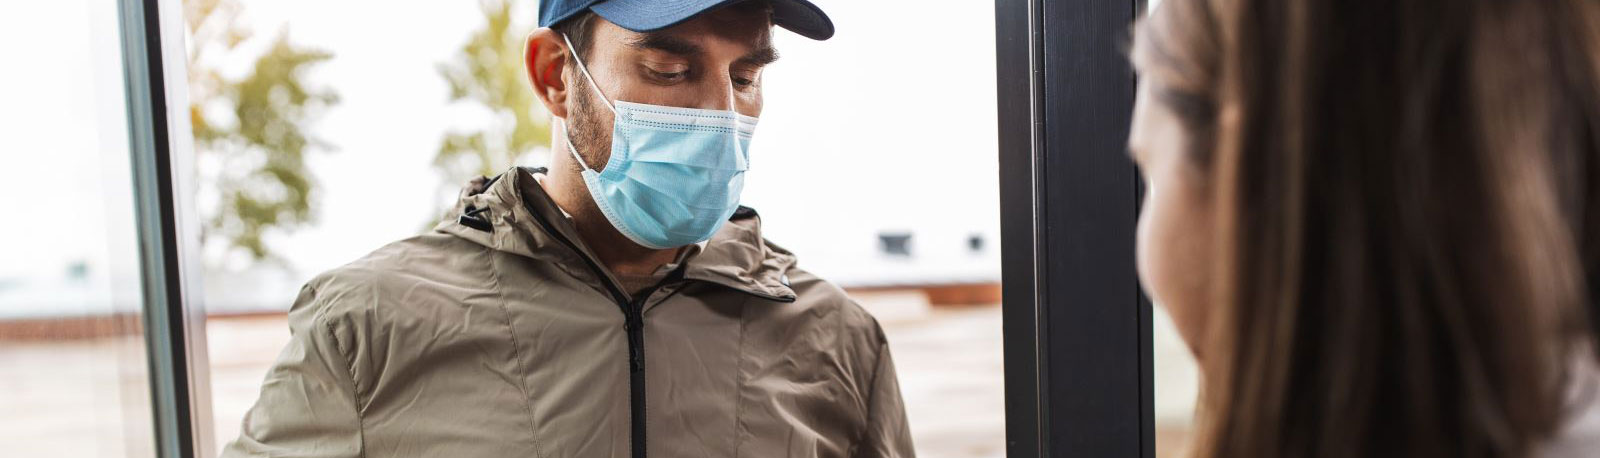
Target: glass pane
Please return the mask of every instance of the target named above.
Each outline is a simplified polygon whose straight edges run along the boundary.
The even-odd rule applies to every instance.
[[[117,3],[112,0],[66,0],[13,5],[0,19],[0,61],[12,63],[0,81],[0,138],[6,139],[5,154],[0,157],[0,207],[11,217],[0,228],[0,413],[0,448],[6,456],[59,456],[148,457],[154,455],[145,348],[140,325],[141,302]]]
[[[784,57],[763,75],[767,101],[746,187],[747,203],[762,212],[768,238],[797,254],[803,267],[840,285],[880,321],[891,344],[913,439],[919,457],[999,457],[1005,455],[1004,378],[1000,294],[999,192],[993,4],[952,1],[919,2],[913,9],[897,1],[817,1],[836,23],[838,35],[821,43],[789,33],[775,33],[774,42]],[[952,39],[952,30],[960,30],[962,39]]]
[[[298,0],[186,0],[190,53],[190,85],[196,116],[197,201],[205,224],[205,288],[216,438],[221,446],[239,436],[241,420],[259,395],[263,377],[289,338],[285,313],[306,280],[388,243],[432,228],[469,176],[496,174],[515,164],[543,167],[549,160],[549,114],[527,94],[521,59],[522,39],[534,26],[536,1],[493,2],[420,2],[382,10],[384,29],[405,32],[375,34],[349,24],[369,22],[376,12],[371,4]],[[764,236],[797,254],[803,267],[843,287],[882,323],[890,341],[920,457],[1003,457],[1004,427],[994,55],[992,10],[954,2],[908,10],[902,5],[819,0],[840,31],[829,41],[815,42],[778,29],[773,38],[783,58],[764,72],[765,102],[742,202],[761,211]],[[451,148],[446,139],[481,134],[486,142],[469,148]],[[280,121],[268,129],[251,123],[248,112]],[[273,100],[271,93],[294,88],[308,97]],[[467,65],[487,58],[492,71],[473,73]],[[453,99],[451,77],[465,85],[467,96]],[[983,39],[949,40],[950,29]],[[928,97],[960,87],[960,97]],[[479,89],[514,87],[479,97]],[[940,43],[934,46],[899,46],[907,42]]]

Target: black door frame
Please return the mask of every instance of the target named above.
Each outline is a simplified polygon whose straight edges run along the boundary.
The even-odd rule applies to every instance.
[[[1154,434],[1150,303],[1140,292],[1134,262],[1134,233],[1143,184],[1124,151],[1136,84],[1124,52],[1132,23],[1142,10],[1143,0],[996,0],[997,80],[1000,168],[1008,457],[1154,457]]]

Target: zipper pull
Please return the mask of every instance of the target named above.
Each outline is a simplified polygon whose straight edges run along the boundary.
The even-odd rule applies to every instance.
[[[624,326],[628,340],[629,358],[630,370],[635,373],[644,371],[644,366],[642,330],[642,319],[636,318],[636,314],[630,313],[625,320]]]

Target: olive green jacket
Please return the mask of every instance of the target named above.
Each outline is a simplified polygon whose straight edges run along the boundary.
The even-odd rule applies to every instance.
[[[563,214],[534,181],[533,170],[514,168],[492,182],[485,192],[460,199],[453,216],[429,233],[392,243],[356,261],[317,276],[303,287],[288,316],[293,337],[265,378],[259,399],[244,419],[240,436],[226,447],[223,457],[640,457],[909,457],[913,454],[893,363],[880,325],[840,289],[796,267],[794,255],[762,239],[756,213],[743,208],[703,247],[643,298],[629,297],[597,262]]]

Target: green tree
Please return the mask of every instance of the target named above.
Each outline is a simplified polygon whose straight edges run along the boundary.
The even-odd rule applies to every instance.
[[[450,102],[475,104],[489,111],[491,121],[475,130],[450,130],[442,140],[434,164],[441,172],[445,189],[454,190],[474,176],[492,176],[517,163],[539,147],[548,147],[550,140],[549,115],[537,101],[524,73],[523,43],[530,26],[514,20],[517,0],[484,0],[479,3],[486,22],[478,29],[450,60],[439,64],[438,71],[450,85]]]
[[[198,184],[209,199],[201,199],[204,224],[203,239],[206,244],[223,244],[225,255],[241,251],[254,260],[275,258],[263,237],[275,231],[286,232],[313,222],[317,186],[306,163],[307,155],[315,151],[332,151],[332,146],[309,133],[309,123],[339,100],[335,90],[310,86],[303,75],[308,68],[331,59],[331,53],[297,46],[290,41],[287,29],[281,29],[241,77],[225,76],[220,66],[237,56],[253,34],[241,21],[242,6],[235,0],[184,0],[185,17],[188,28],[190,111],[196,145]]]

